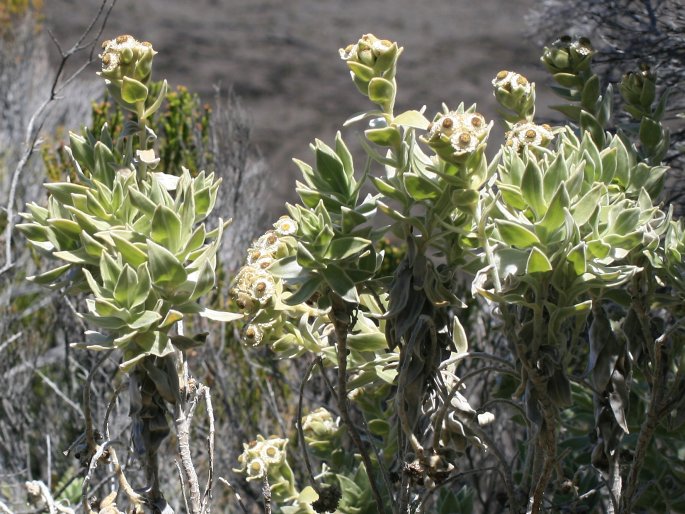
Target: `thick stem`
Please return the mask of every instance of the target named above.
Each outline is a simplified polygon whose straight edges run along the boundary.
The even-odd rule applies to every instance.
[[[343,423],[347,426],[351,438],[362,458],[371,487],[378,513],[385,512],[382,498],[375,480],[370,456],[362,441],[356,426],[352,421],[349,411],[349,404],[347,388],[347,337],[351,322],[347,304],[340,296],[334,293],[330,293],[331,305],[331,312],[330,317],[334,326],[337,349],[338,373],[338,382],[337,401]]]
[[[633,460],[626,483],[625,491],[621,499],[621,513],[627,514],[631,513],[637,490],[639,474],[643,465],[647,450],[654,434],[662,413],[661,407],[667,369],[662,364],[662,353],[663,339],[659,337],[654,346],[654,366],[653,373],[654,379],[652,385],[650,403],[646,418],[641,426]]]
[[[201,496],[197,474],[193,465],[190,452],[190,433],[189,421],[183,408],[180,401],[175,404],[174,420],[177,437],[177,450],[181,460],[181,465],[190,489],[189,513],[194,514],[201,514]]]

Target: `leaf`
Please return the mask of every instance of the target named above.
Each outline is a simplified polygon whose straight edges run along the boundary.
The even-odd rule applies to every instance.
[[[381,77],[375,77],[369,81],[368,90],[368,96],[371,101],[384,107],[389,106],[394,101],[395,93],[395,86],[388,80]]]
[[[184,283],[187,278],[187,274],[183,266],[170,251],[149,239],[147,241],[148,248],[149,266],[150,275],[155,286],[166,288],[169,287],[178,287]]]
[[[110,236],[116,248],[121,255],[124,261],[133,266],[139,266],[147,261],[148,257],[147,254],[134,245],[117,234],[111,233]]]
[[[606,188],[600,184],[596,184],[593,188],[580,199],[572,208],[573,218],[576,224],[580,227],[588,221],[599,206],[600,198],[606,193]]]
[[[166,79],[164,79],[160,88],[159,94],[153,103],[145,110],[144,115],[145,119],[149,117],[158,110],[166,97],[166,95],[168,88],[168,84]]]
[[[351,303],[359,303],[359,299],[357,293],[355,284],[344,271],[343,269],[333,264],[329,264],[325,269],[321,270],[321,274],[326,282],[336,294],[337,294],[345,300]]]
[[[397,147],[401,142],[401,136],[397,128],[393,126],[387,126],[387,127],[368,129],[364,131],[364,134],[367,139],[375,144],[386,147]]]
[[[540,217],[544,214],[546,207],[543,195],[543,178],[540,169],[534,159],[530,158],[527,164],[522,177],[520,188],[523,196],[538,217]]]
[[[340,237],[332,240],[326,253],[326,258],[329,258],[338,261],[348,258],[363,251],[371,244],[370,240],[359,237]]]
[[[468,350],[468,340],[464,329],[460,321],[456,315],[453,317],[452,330],[452,338],[457,354],[466,353]]]
[[[346,173],[342,162],[335,152],[328,146],[320,140],[316,140],[315,146],[316,166],[316,170],[320,177],[331,187],[330,191],[340,194],[345,198],[350,194],[350,180]]]
[[[547,211],[541,221],[539,222],[539,226],[543,228],[545,233],[548,234],[561,227],[565,218],[565,209],[569,207],[570,200],[565,186],[562,182],[554,196],[550,202]]]
[[[528,258],[526,266],[526,273],[530,274],[533,273],[547,272],[552,270],[552,266],[549,260],[545,254],[540,250],[534,246]]]
[[[243,318],[245,316],[241,313],[234,313],[223,311],[219,311],[205,308],[197,313],[200,315],[200,316],[211,320],[223,322],[230,322],[238,320]]]
[[[150,236],[152,240],[167,248],[172,253],[176,253],[181,245],[181,232],[182,230],[180,218],[169,208],[162,205],[158,205],[154,212],[151,223]]]
[[[595,74],[590,77],[585,83],[581,95],[581,104],[587,111],[594,112],[596,104],[599,98],[600,88],[600,84],[599,77]]]
[[[139,81],[124,75],[121,90],[121,96],[124,101],[133,104],[145,101],[148,95],[148,89],[144,84]]]
[[[298,290],[284,300],[284,304],[291,306],[298,305],[305,302],[311,298],[314,293],[318,290],[323,280],[319,275],[315,275],[304,282]]]
[[[380,332],[368,332],[366,333],[350,334],[347,339],[348,348],[361,352],[377,352],[386,349],[388,345],[384,334]]]
[[[587,246],[585,242],[581,242],[573,248],[572,248],[566,257],[568,261],[572,263],[575,273],[579,276],[583,275],[586,271],[586,248]]]
[[[415,128],[421,130],[427,130],[431,122],[420,112],[415,110],[408,110],[393,118],[393,123],[402,126]]]
[[[534,232],[516,223],[506,220],[497,220],[496,223],[499,233],[503,241],[509,245],[521,248],[526,248],[540,243],[540,241]]]
[[[422,176],[409,173],[405,173],[403,177],[406,189],[410,196],[415,200],[419,201],[429,199],[436,199],[443,194],[443,189],[434,182]]]
[[[161,314],[155,311],[146,310],[137,318],[133,321],[127,325],[133,330],[146,331],[153,325],[163,318],[162,317]]]
[[[113,290],[113,297],[119,304],[127,309],[131,308],[137,292],[138,277],[135,271],[127,264],[125,264]]]

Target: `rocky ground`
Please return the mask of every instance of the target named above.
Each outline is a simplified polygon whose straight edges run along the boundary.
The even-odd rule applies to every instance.
[[[152,42],[157,51],[155,77],[165,77],[175,84],[185,84],[210,100],[217,85],[235,88],[252,121],[254,143],[267,162],[270,176],[265,177],[273,194],[269,201],[273,214],[279,212],[284,197],[292,200],[292,185],[297,172],[290,158],[309,159],[308,145],[315,137],[330,141],[338,128],[350,115],[368,107],[368,101],[356,92],[337,50],[367,32],[398,41],[406,49],[400,60],[398,78],[398,109],[428,106],[428,114],[437,111],[443,101],[454,107],[461,101],[477,104],[487,118],[495,115],[495,104],[489,81],[501,69],[515,69],[540,82],[547,79],[538,61],[541,49],[531,40],[524,17],[535,5],[534,0],[480,0],[474,3],[461,0],[343,0],[146,0],[118,0],[103,37],[110,38],[124,32]],[[46,22],[64,44],[73,41],[97,9],[100,0],[53,0],[45,2]]]

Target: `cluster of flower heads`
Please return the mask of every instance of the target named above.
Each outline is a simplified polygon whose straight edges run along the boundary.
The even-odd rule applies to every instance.
[[[256,440],[243,444],[244,452],[237,458],[241,468],[234,469],[234,471],[244,473],[248,481],[261,480],[266,476],[273,476],[275,471],[286,461],[286,447],[289,440],[273,436],[268,438],[258,435]]]
[[[487,124],[483,116],[476,112],[463,112],[451,111],[444,113],[438,113],[428,129],[428,134],[424,139],[428,145],[436,151],[440,157],[451,162],[462,162],[477,150],[480,144],[485,142],[492,124]]]
[[[130,35],[122,35],[110,40],[104,41],[102,45],[103,51],[100,56],[102,60],[102,74],[105,78],[114,80],[121,79],[125,76],[135,79],[142,82],[146,82],[149,77],[151,71],[152,59],[156,53],[153,49],[151,43],[138,41]]]
[[[289,253],[289,245],[287,238],[294,236],[298,231],[297,223],[288,216],[283,216],[273,225],[274,229],[268,231],[257,239],[248,249],[246,265],[240,269],[235,278],[231,293],[238,307],[243,311],[254,314],[268,306],[278,291],[278,283],[268,269],[275,261]],[[249,346],[259,346],[263,341],[266,324],[250,322],[242,329],[242,341]]]
[[[511,130],[506,133],[506,146],[520,152],[526,147],[544,147],[548,145],[554,137],[554,133],[548,124],[538,125],[532,122],[524,121],[516,123],[512,126]]]
[[[340,55],[343,60],[358,62],[367,66],[372,67],[377,63],[378,59],[392,52],[397,50],[396,44],[388,40],[380,39],[371,34],[366,34],[360,38],[357,43],[348,45],[346,48],[339,50]]]

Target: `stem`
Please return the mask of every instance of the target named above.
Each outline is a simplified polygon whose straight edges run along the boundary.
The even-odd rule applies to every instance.
[[[177,436],[177,450],[181,460],[181,466],[188,482],[190,490],[190,495],[189,512],[192,514],[201,514],[201,499],[198,478],[191,459],[189,439],[190,439],[189,428],[189,422],[181,402],[177,402],[174,409],[174,420]]]
[[[622,499],[622,505],[620,512],[627,514],[631,512],[635,499],[639,475],[645,459],[647,450],[662,414],[660,407],[667,369],[662,364],[662,352],[664,341],[661,337],[654,344],[654,379],[652,385],[650,403],[646,418],[641,426],[633,460],[626,483],[626,487]]]
[[[347,390],[347,337],[350,324],[350,314],[348,310],[348,306],[340,296],[331,292],[329,296],[331,301],[331,309],[330,318],[334,325],[337,347],[338,375],[338,382],[337,401],[342,421],[348,428],[352,440],[361,456],[371,487],[378,513],[385,512],[383,501],[372,471],[372,464],[369,454],[364,446],[356,426],[352,422],[349,410],[349,402]]]

